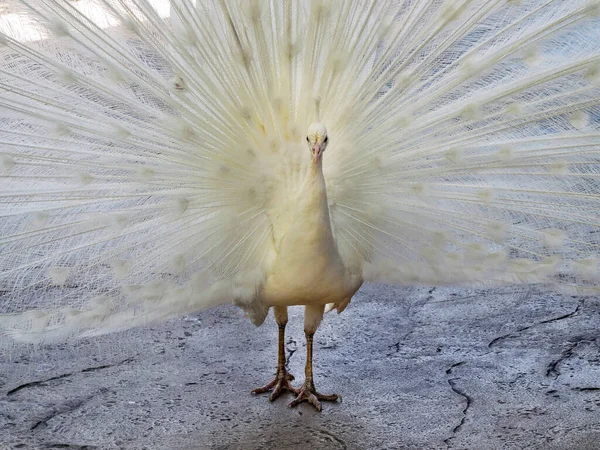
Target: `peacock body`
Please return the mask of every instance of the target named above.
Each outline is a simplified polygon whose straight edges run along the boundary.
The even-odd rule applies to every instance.
[[[600,295],[599,249],[600,239],[600,3],[596,0],[544,1],[512,0],[278,1],[172,0],[24,0],[7,4],[7,13],[0,16],[0,314],[0,340],[41,343],[109,333],[232,302],[244,309],[255,324],[262,324],[271,306],[281,327],[287,320],[286,306],[307,305],[307,327],[315,332],[327,303],[342,311],[364,280],[401,284],[463,284],[487,286],[534,282],[576,294]]]

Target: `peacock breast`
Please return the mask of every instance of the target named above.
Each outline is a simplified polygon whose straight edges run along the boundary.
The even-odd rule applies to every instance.
[[[271,267],[264,286],[263,295],[263,301],[270,305],[297,305],[334,303],[348,296],[349,290],[346,271],[332,239],[322,239],[308,231],[301,235],[288,235],[282,244],[280,250]]]

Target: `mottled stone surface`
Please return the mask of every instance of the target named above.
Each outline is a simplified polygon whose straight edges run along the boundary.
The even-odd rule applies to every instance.
[[[343,403],[326,405],[320,414],[305,404],[293,410],[286,407],[292,395],[288,393],[270,405],[266,396],[251,397],[250,390],[271,380],[276,362],[277,329],[271,317],[262,328],[254,328],[236,308],[224,308],[105,339],[43,349],[40,355],[14,354],[11,361],[0,362],[0,448],[51,449],[147,449],[374,448],[589,449],[600,448],[600,299],[584,299],[541,292],[533,288],[482,290],[439,288],[398,289],[382,286],[365,286],[342,315],[328,314],[315,339],[316,386],[321,392],[342,394]],[[302,382],[305,353],[301,309],[292,309],[286,347],[291,371]]]

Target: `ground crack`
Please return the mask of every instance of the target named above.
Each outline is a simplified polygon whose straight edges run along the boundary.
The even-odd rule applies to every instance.
[[[444,443],[450,448],[450,441],[455,438],[457,433],[461,430],[467,418],[468,412],[472,404],[472,398],[463,390],[457,386],[456,381],[460,378],[451,378],[447,380],[450,387],[455,394],[459,395],[465,399],[465,406],[462,411],[463,416],[462,416],[458,425],[454,427],[452,431],[452,435],[444,440]],[[446,371],[446,375],[451,375],[454,368],[463,365],[466,361],[461,361],[450,366]]]
[[[128,363],[133,361],[134,357],[131,357],[116,363],[87,368],[74,372],[60,375],[49,378],[48,379],[30,382],[20,385],[8,391],[6,394],[8,396],[12,395],[21,390],[27,388],[37,386],[44,385],[49,382],[70,377],[79,373],[86,373],[118,366]]]
[[[286,362],[286,367],[289,367],[289,364],[291,359],[293,355],[297,350],[297,344],[295,340],[291,338],[290,337],[286,343],[286,344],[285,348],[287,353]]]
[[[400,341],[397,342],[391,345],[388,345],[388,349],[390,350],[393,348],[396,350],[392,352],[386,354],[387,357],[389,357],[400,351]]]
[[[599,337],[582,336],[573,341],[569,342],[567,348],[562,351],[560,357],[548,364],[546,372],[546,376],[554,376],[555,381],[561,375],[560,366],[563,362],[567,360],[573,356],[576,349],[579,345],[586,343],[591,343],[596,341]]]
[[[405,327],[409,329],[396,343],[388,346],[389,351],[390,350],[395,347],[395,351],[387,353],[386,354],[387,357],[392,357],[396,353],[400,352],[400,342],[404,341],[415,331],[416,327],[415,321],[414,319],[420,310],[434,299],[433,293],[436,291],[436,287],[433,287],[428,290],[428,296],[424,298],[424,299],[408,305],[405,315],[408,318],[409,322]]]
[[[71,401],[65,403],[59,407],[55,408],[46,415],[31,426],[30,430],[33,431],[41,426],[44,427],[46,426],[48,421],[60,415],[72,412],[78,409],[88,402],[92,399],[99,394],[103,394],[109,390],[105,388],[102,388],[96,392],[91,395],[84,398]]]
[[[498,337],[494,339],[488,343],[488,348],[490,348],[499,342],[503,340],[511,337],[517,334],[535,327],[540,325],[558,321],[566,319],[574,316],[579,313],[580,309],[584,303],[583,298],[572,312],[556,317],[544,320],[539,322],[516,330],[504,335]]]
[[[453,371],[454,368],[461,366],[466,363],[464,362],[466,361],[461,361],[457,363],[455,363],[448,368],[445,372],[447,375],[451,375]]]
[[[90,450],[97,449],[98,447],[90,445],[76,445],[70,444],[55,443],[51,444],[47,444],[46,448],[49,449],[60,449],[81,450]]]

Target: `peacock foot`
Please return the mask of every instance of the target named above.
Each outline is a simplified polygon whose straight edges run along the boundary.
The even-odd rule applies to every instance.
[[[286,369],[278,371],[274,380],[269,383],[263,387],[252,390],[252,394],[260,394],[265,392],[272,391],[269,397],[269,401],[273,401],[279,397],[281,393],[285,390],[298,394],[298,389],[294,388],[290,383],[294,378],[293,374],[288,373]]]
[[[318,393],[315,388],[313,383],[305,382],[299,390],[297,390],[298,394],[297,398],[291,402],[288,406],[290,407],[294,407],[301,403],[301,402],[306,401],[317,409],[317,411],[322,411],[322,406],[320,400],[325,401],[334,401],[341,400],[341,396],[336,394],[327,395]]]

